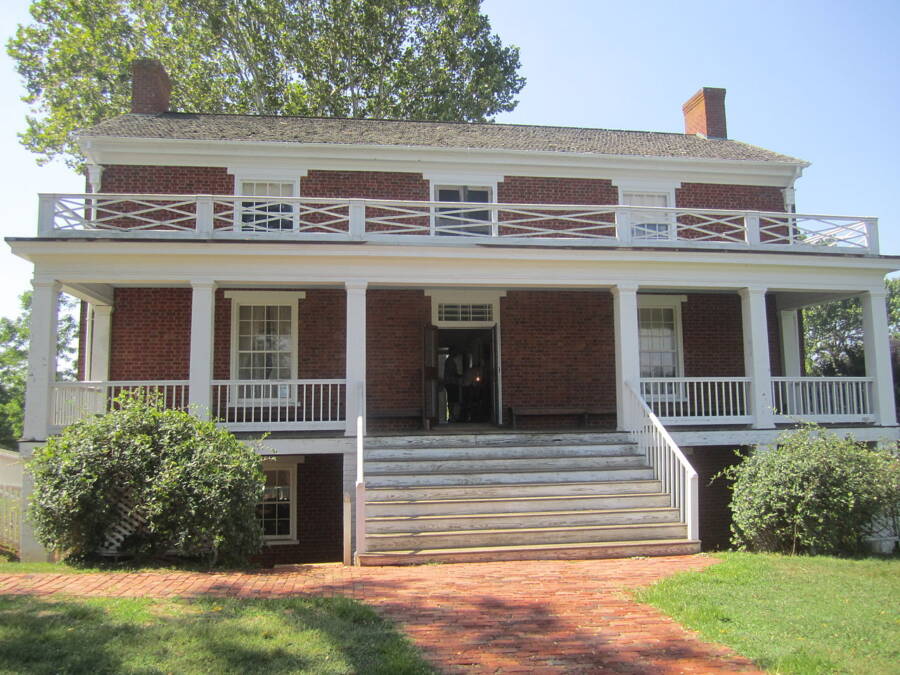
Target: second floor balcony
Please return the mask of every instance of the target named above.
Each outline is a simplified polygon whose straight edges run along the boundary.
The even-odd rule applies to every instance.
[[[38,233],[41,238],[171,239],[366,242],[462,246],[498,244],[554,247],[565,246],[712,249],[834,253],[871,256],[879,254],[876,218],[738,210],[604,205],[529,204],[275,197],[271,198],[229,195],[87,194],[41,194]]]

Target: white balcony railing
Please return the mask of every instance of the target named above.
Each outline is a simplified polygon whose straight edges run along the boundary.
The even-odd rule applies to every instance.
[[[558,245],[561,239],[566,245],[713,248],[768,250],[823,250],[861,254],[878,254],[877,219],[870,218],[716,209],[697,209],[600,205],[512,204],[307,198],[141,194],[41,194],[38,233],[41,237],[87,237],[236,239],[357,240],[458,245],[500,241],[519,244]]]
[[[677,378],[642,378],[640,382],[641,395],[657,416],[667,424],[713,424],[746,423],[753,421],[750,407],[750,379],[743,377],[723,378],[701,377],[681,377]]]
[[[73,423],[87,416],[108,412],[114,404],[116,397],[125,392],[139,393],[159,396],[167,408],[188,409],[189,395],[188,381],[118,381],[96,382],[56,382],[51,387],[50,416],[50,426],[59,428]]]
[[[271,430],[336,430],[345,428],[346,410],[346,379],[316,379],[312,380],[282,380],[272,381],[250,380],[222,380],[212,382],[212,416],[232,430],[264,431]]]
[[[819,422],[872,422],[875,418],[872,397],[873,378],[865,377],[772,377],[772,397],[775,413],[778,418]]]

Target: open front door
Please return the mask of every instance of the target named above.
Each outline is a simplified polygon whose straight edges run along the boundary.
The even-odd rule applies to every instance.
[[[424,361],[423,366],[423,428],[429,430],[438,423],[438,393],[439,389],[438,370],[438,328],[432,325],[426,325],[424,329],[423,350]]]

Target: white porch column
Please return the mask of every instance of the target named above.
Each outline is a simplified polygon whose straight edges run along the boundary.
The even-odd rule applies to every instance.
[[[621,284],[613,287],[615,349],[616,369],[616,395],[617,429],[624,432],[630,429],[631,420],[626,419],[626,383],[632,385],[639,393],[640,381],[640,353],[637,298],[637,284]]]
[[[23,562],[47,562],[51,560],[51,553],[37,540],[33,527],[28,519],[23,517],[20,525],[19,548],[19,559]],[[25,514],[33,491],[33,479],[30,471],[24,470],[22,476],[22,483],[20,507],[20,513]],[[31,459],[35,448],[41,444],[21,442],[18,447],[21,454],[21,461],[26,462]]]
[[[750,400],[753,417],[753,428],[774,428],[774,418],[772,408],[770,355],[769,349],[765,289],[757,286],[740,289],[742,312],[745,375],[750,378]]]
[[[109,305],[91,305],[92,317],[92,323],[90,335],[90,360],[87,365],[86,379],[93,381],[107,381],[109,377],[110,343],[111,329],[111,316],[113,307]]]
[[[366,296],[367,282],[360,280],[345,281],[346,294],[346,370],[345,375],[346,383],[346,436],[356,436],[357,417],[361,415],[365,417],[366,351]]]
[[[866,291],[859,296],[862,310],[866,375],[873,378],[873,400],[877,424],[884,426],[892,426],[897,424],[893,383],[886,304],[886,291],[882,288]]]
[[[779,312],[781,340],[781,348],[784,366],[784,375],[788,377],[800,377],[802,373],[802,366],[800,344],[800,338],[799,315],[798,310],[783,310]]]
[[[32,283],[33,287],[30,326],[30,340],[23,435],[25,441],[42,441],[47,439],[50,417],[50,386],[56,376],[57,356],[58,304],[60,286],[56,281],[35,279]]]
[[[213,370],[213,338],[214,334],[215,282],[207,280],[192,281],[189,393],[189,404],[192,412],[202,419],[209,419],[211,408],[211,386]]]

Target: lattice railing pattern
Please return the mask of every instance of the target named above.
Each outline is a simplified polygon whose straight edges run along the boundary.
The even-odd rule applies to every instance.
[[[128,537],[140,530],[146,523],[145,519],[136,512],[134,501],[124,490],[116,497],[113,506],[117,518],[104,534],[104,542],[97,552],[103,555],[114,556],[122,553],[122,547]]]
[[[830,248],[840,251],[877,253],[877,220],[868,218],[734,210],[608,205],[520,204],[344,199],[301,197],[253,197],[226,195],[68,194],[41,196],[39,233],[44,236],[90,234],[94,236],[131,236],[331,239],[335,240],[400,238],[404,242],[476,243],[488,240],[518,240],[550,245],[554,239],[565,240],[567,244],[609,245],[734,247],[767,250],[778,248]]]

